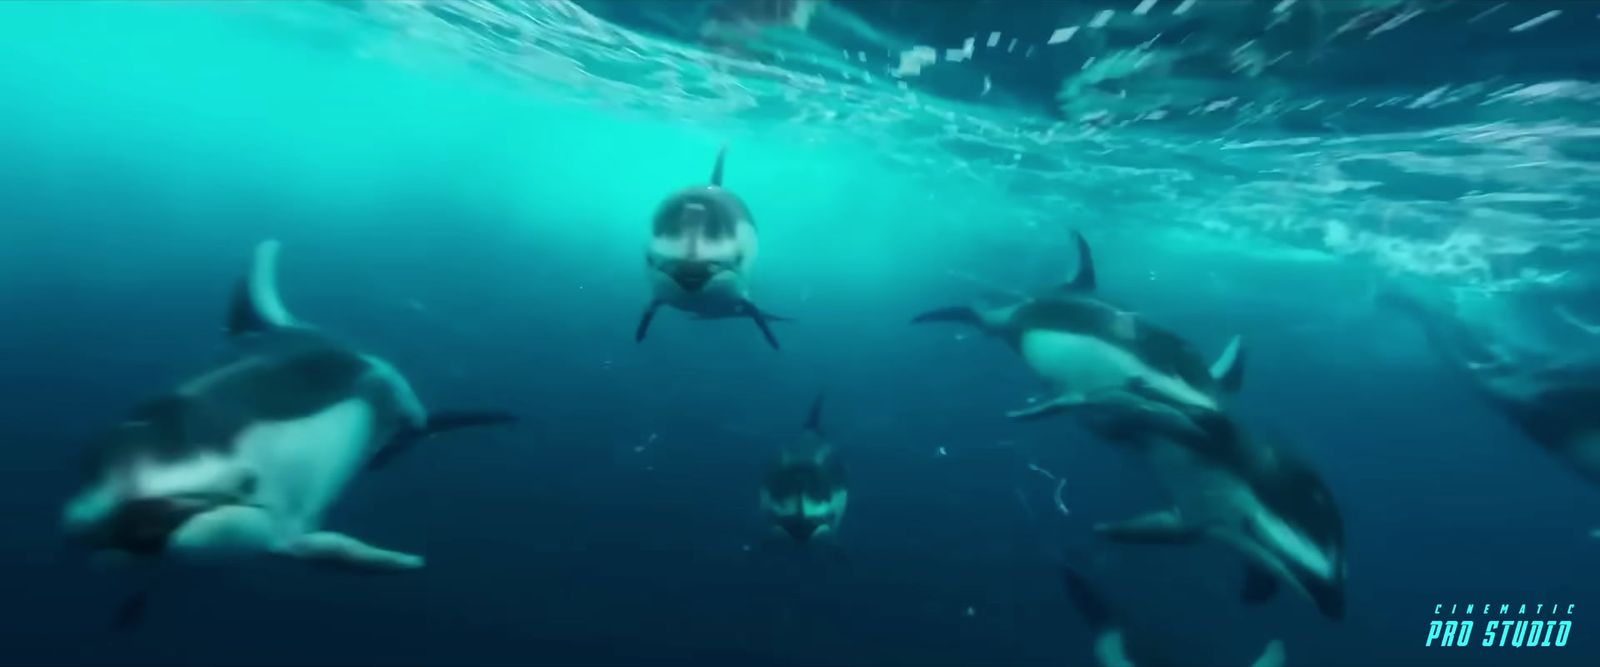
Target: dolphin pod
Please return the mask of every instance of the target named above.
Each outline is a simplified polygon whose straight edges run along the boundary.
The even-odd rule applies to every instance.
[[[322,523],[359,474],[385,469],[444,431],[515,423],[517,416],[505,410],[430,410],[394,364],[293,317],[277,291],[278,242],[257,245],[248,271],[235,289],[224,323],[231,354],[135,407],[92,443],[81,489],[67,501],[60,522],[70,542],[95,555],[138,564],[145,583],[122,605],[118,623],[137,623],[155,583],[185,563],[277,558],[345,572],[400,573],[424,567],[422,555],[373,545]],[[912,324],[972,327],[1010,347],[1023,366],[1048,386],[1048,393],[1005,413],[1021,423],[1067,420],[1142,463],[1154,476],[1167,502],[1141,515],[1095,524],[1093,532],[1108,543],[1149,545],[1212,542],[1228,548],[1243,563],[1239,599],[1261,604],[1286,587],[1331,619],[1344,617],[1347,564],[1343,521],[1332,492],[1315,470],[1278,441],[1261,436],[1236,414],[1233,404],[1243,389],[1247,353],[1239,336],[1209,355],[1152,319],[1102,296],[1089,242],[1075,232],[1076,268],[1065,282],[996,304],[947,305],[915,315]],[[636,342],[645,340],[662,305],[703,320],[747,319],[772,349],[780,348],[772,324],[789,320],[756,305],[749,280],[759,246],[755,219],[743,198],[724,186],[725,147],[717,153],[708,183],[684,187],[661,200],[651,219],[644,260],[650,298],[634,329]],[[1536,443],[1591,480],[1600,481],[1600,372],[1580,364],[1528,365],[1471,330],[1450,312],[1408,295],[1390,294],[1384,301],[1415,321],[1443,360]],[[823,428],[819,396],[797,436],[776,451],[759,484],[759,507],[770,530],[799,545],[838,540],[849,494],[843,459]],[[1122,617],[1081,572],[1064,567],[1065,591],[1089,624],[1100,664],[1159,664],[1159,658],[1143,658]],[[1256,665],[1282,664],[1283,644],[1274,641]],[[1564,314],[1579,329],[1600,328]]]
[[[1033,373],[1047,382],[1055,393],[1031,407],[1009,413],[1015,419],[1035,419],[1056,415],[1073,416],[1092,433],[1137,455],[1155,474],[1173,506],[1127,520],[1097,525],[1096,533],[1121,543],[1184,544],[1206,539],[1232,548],[1246,563],[1240,598],[1254,604],[1271,598],[1282,582],[1311,600],[1326,617],[1343,617],[1345,571],[1343,522],[1330,492],[1311,468],[1265,440],[1250,434],[1226,409],[1225,396],[1241,389],[1245,354],[1236,336],[1212,365],[1206,365],[1188,342],[1144,317],[1106,301],[1096,293],[1095,261],[1085,238],[1074,233],[1078,266],[1072,278],[1056,287],[996,308],[946,307],[915,316],[913,323],[956,322],[977,327],[1009,344]]]

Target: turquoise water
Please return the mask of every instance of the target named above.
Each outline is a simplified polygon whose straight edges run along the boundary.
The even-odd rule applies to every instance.
[[[0,2],[0,288],[5,506],[18,517],[5,571],[18,577],[9,623],[22,635],[7,662],[440,663],[791,662],[805,664],[1081,664],[1091,640],[1060,591],[1052,563],[1061,550],[1083,553],[1136,610],[1169,627],[1182,664],[1245,664],[1268,636],[1286,639],[1291,664],[1593,664],[1589,641],[1542,653],[1420,650],[1436,602],[1571,602],[1596,603],[1594,490],[1528,442],[1450,376],[1406,323],[1374,306],[1377,291],[1398,281],[1448,295],[1507,346],[1547,359],[1590,353],[1595,338],[1564,321],[1598,322],[1596,5],[1584,3],[1302,2],[1198,6],[1199,30],[1177,21],[1177,2],[1038,5],[1009,11],[837,2],[820,9],[808,32],[766,30],[735,51],[683,38],[704,3],[276,2]],[[351,493],[338,519],[430,555],[419,577],[351,581],[278,568],[258,577],[203,577],[154,602],[150,627],[129,638],[102,628],[116,588],[58,553],[55,523],[87,432],[212,358],[225,297],[253,242],[271,236],[285,242],[283,292],[296,311],[394,359],[430,403],[506,405],[526,416],[524,428],[441,446]],[[1333,624],[1289,594],[1263,608],[1237,604],[1237,562],[1219,551],[1172,552],[1098,547],[1089,526],[1151,508],[1160,495],[1137,463],[1069,426],[1012,425],[999,418],[1036,387],[1004,348],[975,334],[907,328],[910,315],[994,289],[1027,290],[1059,281],[1072,266],[1070,228],[1093,239],[1105,292],[1187,337],[1209,358],[1236,332],[1252,345],[1244,415],[1289,434],[1339,497],[1350,540],[1350,618]],[[763,307],[798,319],[777,331],[786,349],[771,354],[748,323],[700,323],[665,312],[643,345],[630,338],[648,294],[639,260],[648,218],[665,193],[706,179],[719,146],[728,145],[727,183],[750,203],[763,239],[752,287]],[[754,487],[774,444],[792,436],[819,388],[853,469],[843,569],[750,565],[744,549],[760,538]],[[919,45],[941,58],[916,75],[891,73]],[[1070,41],[1048,43],[1058,26],[1078,26]]]

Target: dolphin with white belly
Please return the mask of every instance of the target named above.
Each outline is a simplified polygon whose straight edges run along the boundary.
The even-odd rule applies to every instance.
[[[776,528],[780,529],[796,542],[804,544],[816,538],[836,535],[847,507],[848,491],[844,465],[833,444],[824,436],[821,424],[822,399],[820,395],[813,403],[800,437],[783,448],[767,473],[760,493],[761,507]]]
[[[1085,409],[1083,423],[1094,434],[1135,453],[1151,468],[1172,505],[1128,520],[1098,524],[1095,532],[1117,543],[1186,544],[1210,541],[1232,549],[1246,564],[1240,599],[1250,604],[1271,600],[1282,583],[1311,601],[1325,617],[1341,619],[1345,613],[1346,549],[1342,516],[1329,489],[1314,468],[1272,443],[1243,431],[1233,418],[1213,419],[1206,433],[1172,431],[1160,422],[1124,410]]]
[[[516,417],[506,412],[429,412],[406,380],[389,362],[348,346],[292,317],[279,299],[276,283],[277,241],[257,245],[249,274],[237,287],[225,327],[232,344],[225,359],[156,398],[140,404],[96,441],[87,460],[85,486],[65,506],[62,527],[71,541],[95,554],[148,563],[223,561],[265,554],[355,572],[395,572],[421,568],[421,556],[373,546],[349,535],[322,529],[324,515],[361,471],[379,468],[427,437],[445,430],[513,422]],[[137,616],[147,590],[138,593],[123,612]]]
[[[1152,632],[1150,626],[1135,625],[1085,576],[1074,567],[1065,564],[1060,567],[1061,578],[1069,598],[1092,634],[1095,664],[1101,667],[1164,667],[1184,663],[1172,659],[1169,653],[1163,650],[1159,634]],[[1282,640],[1270,640],[1263,652],[1250,667],[1281,667],[1286,659]]]
[[[1455,313],[1453,305],[1427,301],[1410,291],[1392,290],[1380,294],[1380,302],[1409,316],[1421,329],[1431,348],[1457,377],[1477,392],[1489,405],[1509,419],[1525,436],[1592,483],[1600,485],[1600,354],[1566,360],[1540,359],[1516,354],[1471,327]],[[1562,319],[1586,332],[1588,327],[1561,310],[1557,313]]]
[[[652,238],[646,253],[646,267],[653,294],[636,327],[636,341],[643,341],[659,308],[664,304],[692,314],[701,319],[747,318],[754,322],[772,348],[780,347],[769,323],[787,319],[763,311],[750,299],[747,280],[758,251],[757,232],[749,209],[737,195],[722,186],[726,147],[718,152],[710,184],[687,187],[666,198],[657,209],[652,223]]]
[[[1054,394],[1029,407],[1009,412],[1013,419],[1031,419],[1096,405],[1114,404],[1172,421],[1177,428],[1203,429],[1193,418],[1222,411],[1222,394],[1237,392],[1242,382],[1244,356],[1237,336],[1209,368],[1188,342],[1136,313],[1120,309],[1095,295],[1096,281],[1093,258],[1085,238],[1074,233],[1079,265],[1073,278],[1055,289],[1025,297],[1003,306],[980,309],[966,306],[944,308],[917,315],[912,323],[953,322],[971,325],[1000,338],[1017,351],[1030,369],[1049,384]]]

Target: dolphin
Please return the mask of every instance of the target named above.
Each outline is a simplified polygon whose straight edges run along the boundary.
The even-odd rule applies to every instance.
[[[1245,432],[1232,417],[1214,420],[1207,432],[1174,431],[1134,413],[1114,409],[1086,411],[1082,421],[1091,433],[1134,452],[1151,468],[1172,506],[1121,521],[1096,524],[1094,531],[1112,542],[1136,544],[1190,544],[1207,541],[1226,546],[1241,557],[1246,567],[1240,599],[1253,604],[1269,601],[1283,583],[1311,601],[1325,617],[1342,620],[1345,610],[1344,586],[1348,570],[1342,517],[1330,489],[1310,465],[1267,440]]]
[[[818,396],[812,405],[800,437],[783,448],[767,472],[760,494],[761,507],[773,524],[796,542],[802,544],[823,536],[836,536],[847,506],[848,492],[845,468],[834,446],[824,435],[821,425],[822,396]]]
[[[656,210],[645,264],[654,296],[640,317],[635,334],[636,341],[643,341],[658,309],[664,304],[694,314],[700,319],[749,318],[755,323],[771,347],[780,348],[769,322],[787,320],[762,310],[751,301],[746,280],[758,251],[757,232],[748,208],[738,196],[722,186],[726,150],[724,146],[718,153],[709,185],[690,186],[668,196]]]
[[[1429,345],[1456,377],[1469,386],[1490,406],[1503,415],[1527,437],[1591,483],[1600,484],[1600,357],[1557,360],[1517,354],[1466,324],[1452,306],[1429,302],[1410,292],[1392,288],[1379,294],[1379,303],[1405,314],[1419,326]],[[1561,318],[1586,331],[1581,323],[1572,321],[1569,313]]]
[[[1148,626],[1135,626],[1081,573],[1068,563],[1060,566],[1060,573],[1069,598],[1092,634],[1095,663],[1101,667],[1159,667],[1182,664],[1163,652],[1157,635],[1151,633]],[[1281,667],[1286,659],[1282,640],[1270,640],[1261,654],[1250,667]]]
[[[1234,337],[1214,363],[1208,367],[1187,341],[1134,312],[1125,311],[1096,296],[1096,277],[1092,253],[1083,235],[1073,233],[1079,262],[1073,278],[1051,290],[1021,297],[1006,305],[982,309],[960,306],[937,309],[915,316],[912,323],[953,322],[974,326],[1001,339],[1020,354],[1025,364],[1050,386],[1055,395],[1007,414],[1015,420],[1028,420],[1100,404],[1116,404],[1199,431],[1207,415],[1222,411],[1222,395],[1237,392],[1243,382],[1244,358],[1240,337]]]
[[[449,412],[427,410],[403,375],[387,361],[347,345],[294,318],[281,302],[276,283],[279,242],[268,240],[256,245],[250,272],[237,284],[227,318],[228,354],[212,366],[136,407],[94,442],[88,453],[83,488],[65,504],[62,529],[72,543],[106,559],[147,563],[237,562],[240,558],[269,555],[352,572],[400,572],[423,567],[423,557],[370,545],[350,535],[321,528],[324,515],[361,471],[379,469],[433,434],[460,428],[515,422],[516,416],[503,411]],[[146,587],[124,604],[118,624],[135,623],[145,605]]]

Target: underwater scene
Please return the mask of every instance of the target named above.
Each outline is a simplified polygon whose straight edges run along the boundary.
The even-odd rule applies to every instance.
[[[654,665],[1517,666],[1600,665],[1600,342],[1600,2],[1581,0],[12,0],[0,3],[0,497],[8,531],[0,556],[0,665]]]

